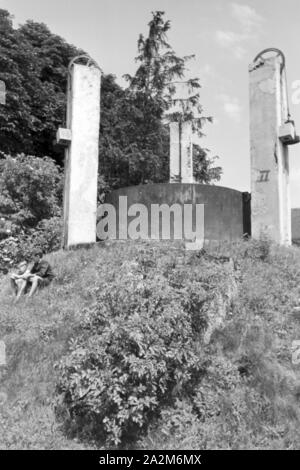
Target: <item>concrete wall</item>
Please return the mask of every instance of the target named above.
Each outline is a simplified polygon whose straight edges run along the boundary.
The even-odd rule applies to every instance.
[[[148,208],[149,214],[151,204],[167,204],[171,206],[174,203],[185,204],[183,203],[204,204],[204,235],[206,241],[220,241],[224,240],[229,241],[238,239],[244,234],[251,234],[251,195],[248,193],[244,193],[228,188],[196,184],[186,184],[174,183],[172,184],[158,184],[144,185],[124,188],[111,192],[106,198],[105,202],[111,204],[116,208],[117,216],[117,226],[119,229],[119,215],[118,206],[119,196],[127,196],[128,207],[133,204],[138,203],[144,204]],[[291,222],[292,242],[300,245],[300,208],[291,209]],[[133,218],[128,217],[128,222]]]
[[[151,204],[167,204],[170,206],[175,203],[182,204],[204,204],[204,237],[207,242],[220,241],[231,241],[239,238],[250,228],[250,219],[249,202],[244,193],[231,189],[222,187],[196,184],[186,184],[174,183],[172,184],[156,184],[144,185],[120,189],[112,192],[106,198],[105,202],[111,204],[116,208],[118,221],[119,217],[118,208],[119,200],[119,196],[127,196],[128,207],[133,204],[138,203],[146,205],[150,214]]]

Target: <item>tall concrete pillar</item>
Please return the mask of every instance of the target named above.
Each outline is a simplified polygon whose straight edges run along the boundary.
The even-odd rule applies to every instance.
[[[184,183],[194,183],[193,170],[193,158],[192,153],[193,149],[192,138],[192,126],[191,122],[184,122],[181,126],[181,173],[182,177],[181,182]]]
[[[286,89],[286,80],[284,67],[283,56],[279,55],[257,60],[249,66],[250,84],[250,142],[251,164],[251,228],[253,237],[258,238],[263,234],[280,244],[285,245],[291,245],[291,211],[289,191],[289,173],[288,148],[279,138],[279,127],[288,120],[288,107]]]
[[[170,132],[170,157],[169,161],[170,169],[170,183],[175,183],[181,181],[181,161],[180,163],[181,157],[180,143],[179,122],[171,122],[169,126]]]
[[[192,155],[193,145],[192,140],[193,134],[191,122],[170,122],[170,182],[192,183],[194,182],[193,173],[193,160]],[[181,82],[174,82],[174,94],[172,97],[173,102],[168,114],[175,114],[182,115],[188,111],[192,111],[193,109],[190,99],[193,93],[187,81]]]
[[[63,244],[64,248],[84,244],[94,243],[96,239],[97,184],[98,170],[98,160],[100,113],[100,96],[101,74],[99,68],[93,65],[84,65],[73,63],[70,68],[68,87],[67,127],[70,132],[70,142],[65,151],[65,176],[64,199],[64,225]]]
[[[193,160],[192,153],[193,149],[192,136],[192,126],[190,122],[185,122],[181,123],[175,122],[171,122],[170,125],[170,182],[192,183],[194,182],[193,171]]]

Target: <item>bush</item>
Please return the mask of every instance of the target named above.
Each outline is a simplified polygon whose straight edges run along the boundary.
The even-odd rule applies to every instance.
[[[187,400],[181,400],[177,399],[174,406],[164,408],[161,412],[161,417],[155,425],[150,426],[147,436],[144,436],[138,443],[139,448],[146,449],[161,449],[159,450],[178,449],[183,450],[191,448],[191,444],[199,440],[199,427],[201,424],[197,416],[191,403]]]
[[[60,380],[56,389],[61,399],[56,413],[63,418],[67,429],[74,435],[110,445],[126,445],[135,441],[160,414],[161,410],[174,404],[176,400],[192,394],[203,373],[203,362],[198,343],[207,322],[205,304],[211,299],[214,282],[218,283],[217,278],[213,283],[213,268],[208,269],[206,276],[212,278],[208,289],[203,288],[205,273],[195,276],[196,267],[190,264],[183,267],[173,265],[169,258],[158,271],[155,258],[147,255],[137,261],[132,261],[114,272],[112,281],[93,290],[96,299],[93,305],[84,312],[81,324],[81,334],[71,342],[69,354],[58,364]]]
[[[269,261],[271,248],[272,243],[268,236],[262,234],[260,238],[258,240],[252,239],[248,244],[248,245],[245,250],[245,257],[251,258],[253,260]]]
[[[27,233],[20,232],[18,236],[8,238],[0,241],[0,270],[5,273],[11,268],[23,259],[30,260],[35,249],[40,249],[45,253],[56,251],[61,247],[62,233],[62,221],[60,217],[54,217],[50,219],[43,220],[37,225],[36,229],[27,230]]]
[[[32,156],[26,156],[22,154],[14,158],[8,156],[0,161],[0,210],[3,214],[7,214],[12,222],[15,229],[13,234],[19,234],[21,228],[23,230],[36,227],[41,220],[59,216],[61,212],[63,180],[61,171],[54,161],[47,157],[39,158]]]
[[[60,248],[62,231],[61,214],[63,179],[61,169],[49,158],[39,158],[31,156],[20,155],[14,158],[8,156],[0,161],[0,213],[5,215],[5,225],[0,234],[2,239],[0,243],[0,269],[3,273],[22,259],[30,259],[33,249],[39,248],[46,253]],[[6,226],[9,227],[9,231],[5,230]]]

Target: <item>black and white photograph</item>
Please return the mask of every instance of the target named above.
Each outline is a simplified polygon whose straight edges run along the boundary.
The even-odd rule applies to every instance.
[[[0,0],[0,465],[6,451],[51,451],[43,462],[58,455],[70,455],[69,465],[136,469],[148,465],[211,465],[213,460],[229,464],[231,459],[253,462],[264,451],[300,450],[300,2],[291,0]],[[42,454],[28,452],[28,465]]]

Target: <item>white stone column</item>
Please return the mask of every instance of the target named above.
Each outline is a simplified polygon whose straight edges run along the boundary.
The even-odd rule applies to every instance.
[[[96,239],[97,184],[98,166],[100,111],[100,97],[101,71],[94,65],[88,66],[76,64],[71,66],[68,89],[67,127],[71,132],[71,141],[66,150],[65,159],[64,215],[64,227],[63,244],[64,248],[84,244],[94,243]]]
[[[192,183],[194,182],[193,173],[193,158],[192,153],[193,149],[192,138],[192,124],[189,122],[185,122],[180,124],[177,122],[172,122],[170,125],[170,182]]]
[[[169,124],[170,136],[170,160],[169,158],[170,166],[170,182],[180,182],[181,175],[180,160],[180,143],[179,126],[179,122],[172,122]]]
[[[170,122],[170,182],[192,183],[194,182],[193,173],[193,157],[192,153],[193,147],[192,140],[193,134],[191,122]],[[175,90],[173,97],[173,103],[167,114],[175,114],[177,113],[182,116],[188,111],[192,111],[193,107],[189,101],[193,93],[187,82],[174,82]]]
[[[282,60],[279,56],[259,60],[261,61],[251,65],[249,69],[250,79],[250,142],[251,164],[251,227],[253,237],[258,238],[263,234],[267,235],[274,241],[280,244],[291,245],[291,212],[289,190],[289,180],[288,147],[281,142],[278,137],[280,125],[288,119],[286,88],[286,78],[282,70]]]
[[[184,122],[181,126],[181,177],[182,175],[181,182],[184,183],[194,183],[193,172],[193,157],[192,153],[193,149],[192,138],[192,126],[191,122]]]

